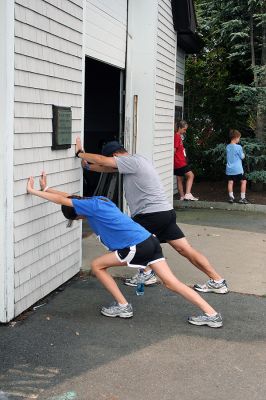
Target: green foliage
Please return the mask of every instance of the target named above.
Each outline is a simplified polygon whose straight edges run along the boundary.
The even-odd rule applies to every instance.
[[[251,181],[252,182],[257,183],[261,182],[265,184],[266,184],[266,170],[261,170],[259,171],[254,171],[246,174],[247,179]]]
[[[245,164],[246,168],[245,168],[248,173],[252,171],[252,173],[257,170],[263,170],[266,166],[266,143],[257,139],[253,139],[245,138],[246,139],[241,139],[241,145],[243,146],[243,150],[245,154]]]
[[[198,129],[194,126],[189,128],[185,137],[184,143],[189,163],[192,167],[194,173],[197,178],[201,178],[215,180],[222,178],[224,176],[225,164],[225,144],[215,144],[222,139],[216,134],[210,126],[205,129]]]
[[[236,126],[240,129],[242,133],[250,134],[250,131],[255,131],[258,137],[263,137],[263,115],[266,111],[266,84],[265,51],[262,44],[266,34],[266,2],[261,0],[229,0],[222,2],[218,0],[195,0],[199,30],[205,40],[205,47],[199,56],[189,56],[186,63],[185,102],[185,118],[191,123],[201,120],[201,127],[210,122],[217,133],[227,132],[229,127]]]
[[[191,137],[190,141],[186,142],[186,148],[188,148],[188,153],[195,158],[192,164],[201,167],[198,171],[196,166],[195,170],[200,177],[219,179],[223,178],[225,173],[226,159],[226,143],[219,143],[212,146],[210,142],[205,150],[200,144],[191,146]],[[240,143],[243,147],[243,150],[245,154],[245,158],[243,162],[245,171],[249,179],[255,182],[255,179],[263,181],[265,175],[266,161],[266,143],[254,138],[242,138]]]

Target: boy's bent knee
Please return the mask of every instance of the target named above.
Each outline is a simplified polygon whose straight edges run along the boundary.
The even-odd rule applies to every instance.
[[[95,273],[99,270],[100,270],[102,266],[101,265],[101,264],[96,261],[98,260],[93,260],[91,263],[91,268],[93,273]]]

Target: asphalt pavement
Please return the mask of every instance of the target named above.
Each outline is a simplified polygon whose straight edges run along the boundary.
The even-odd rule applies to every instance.
[[[207,294],[203,296],[224,316],[224,327],[219,329],[193,326],[187,323],[187,316],[198,313],[197,309],[185,300],[164,288],[161,284],[147,288],[143,297],[135,296],[134,288],[123,285],[122,277],[131,275],[133,270],[116,268],[112,269],[124,294],[133,305],[134,317],[127,320],[103,317],[100,313],[100,307],[111,302],[111,297],[89,271],[90,259],[105,252],[92,235],[84,239],[83,272],[64,285],[63,290],[55,292],[37,304],[38,308],[30,310],[10,324],[0,326],[0,400],[20,400],[27,399],[50,400],[222,400],[265,400],[266,386],[266,298],[265,249],[266,239],[262,217],[254,213],[240,224],[237,214],[206,214],[198,212],[178,212],[178,220],[190,243],[205,254],[228,281],[231,292],[225,295]],[[165,244],[164,251],[170,266],[180,279],[189,284],[205,280],[205,276]]]

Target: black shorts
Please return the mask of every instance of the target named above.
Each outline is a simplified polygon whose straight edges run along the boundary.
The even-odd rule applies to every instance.
[[[115,251],[116,256],[120,262],[127,262],[128,267],[135,267],[140,268],[145,267],[159,261],[165,260],[162,251],[159,241],[153,234],[149,238],[138,244],[133,246]]]
[[[156,235],[160,242],[161,243],[165,243],[168,241],[179,239],[185,237],[184,233],[181,230],[176,223],[176,214],[174,209],[170,210],[151,213],[142,214],[138,214],[133,217],[133,220],[138,223],[151,233]]]
[[[244,174],[239,174],[235,175],[226,175],[227,179],[227,181],[231,181],[238,182],[244,180],[246,180],[246,178]]]
[[[174,175],[180,176],[184,176],[186,173],[191,171],[191,169],[187,164],[186,166],[182,166],[184,167],[174,169]]]

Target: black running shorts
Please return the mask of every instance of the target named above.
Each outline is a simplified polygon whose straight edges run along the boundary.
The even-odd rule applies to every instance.
[[[154,213],[138,214],[133,217],[133,220],[138,223],[151,233],[155,235],[159,239],[160,243],[165,243],[168,241],[180,239],[186,236],[184,234],[181,230],[176,223],[176,214],[174,209],[170,210],[157,212]]]
[[[115,251],[116,256],[120,262],[126,262],[129,267],[145,268],[147,266],[159,261],[165,260],[162,251],[159,241],[153,234],[149,238],[138,244],[133,246]]]
[[[179,168],[175,168],[174,171],[174,175],[179,176],[185,176],[185,174],[191,171],[191,168],[187,165]]]
[[[226,175],[227,179],[227,181],[231,181],[238,182],[244,180],[246,180],[246,178],[244,174],[239,174],[235,175]]]

